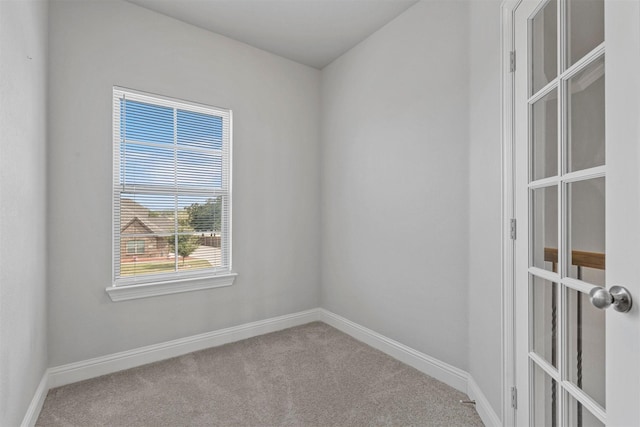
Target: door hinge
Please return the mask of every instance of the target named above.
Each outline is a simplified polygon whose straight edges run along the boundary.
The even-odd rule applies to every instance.
[[[510,72],[515,72],[516,68],[516,51],[511,51],[510,54]]]
[[[511,406],[512,408],[517,409],[517,389],[515,386],[511,388]]]
[[[515,220],[514,218],[510,220],[510,238],[515,241],[517,232],[516,222],[516,218]]]

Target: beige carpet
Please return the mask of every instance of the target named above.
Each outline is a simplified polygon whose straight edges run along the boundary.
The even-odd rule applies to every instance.
[[[168,360],[53,389],[48,394],[36,426],[410,426],[482,426],[481,421],[472,405],[460,404],[459,400],[467,398],[464,394],[320,322],[309,324],[186,355]]]

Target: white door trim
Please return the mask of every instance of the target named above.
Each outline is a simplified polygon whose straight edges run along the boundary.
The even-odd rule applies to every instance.
[[[516,421],[513,403],[512,388],[515,387],[515,341],[514,337],[515,325],[514,309],[515,305],[514,278],[514,241],[512,237],[512,228],[511,219],[515,217],[514,194],[514,148],[513,124],[514,114],[514,74],[511,70],[512,57],[511,52],[515,51],[514,13],[521,0],[503,0],[501,7],[501,104],[502,152],[502,302],[502,376],[503,380],[502,391],[502,421],[504,426],[514,426]],[[517,223],[515,231],[517,238]]]
[[[636,299],[631,313],[623,315],[607,312],[607,347],[624,338],[626,350],[610,356],[607,348],[607,366],[628,366],[627,382],[619,375],[615,378],[607,376],[607,424],[612,425],[640,425],[640,408],[637,404],[640,387],[637,359],[640,337],[638,333],[640,288],[637,264],[623,261],[640,258],[640,247],[637,243],[637,237],[640,233],[640,204],[633,198],[627,209],[607,210],[607,230],[617,227],[614,239],[607,236],[607,284],[620,284],[627,286]],[[513,216],[514,197],[511,177],[514,171],[513,152],[514,143],[513,130],[514,107],[513,92],[514,77],[510,70],[509,54],[514,48],[514,12],[522,0],[503,0],[501,7],[501,39],[502,161],[502,349],[503,385],[502,414],[503,425],[512,426],[516,424],[515,412],[511,407],[510,388],[515,384],[514,317],[513,242],[510,238],[509,221]],[[640,128],[637,124],[640,114],[640,4],[636,1],[605,1],[605,37],[607,45],[606,75],[607,141],[625,141],[627,147],[640,141]],[[637,196],[640,192],[640,173],[637,166],[640,158],[640,149],[635,145],[632,157],[626,149],[617,153],[607,143],[607,204],[617,196],[616,203],[621,206],[622,195],[609,190],[625,186],[625,190]],[[612,248],[627,249],[624,257],[616,263]],[[609,329],[634,332],[625,336],[611,334]],[[624,381],[624,393],[617,391],[615,400],[611,397]],[[522,408],[529,403],[521,400],[518,404]],[[521,228],[520,234],[527,232]]]

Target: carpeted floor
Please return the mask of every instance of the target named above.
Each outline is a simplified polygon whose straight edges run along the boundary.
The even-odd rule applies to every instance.
[[[54,389],[49,392],[36,426],[329,426],[483,426],[473,406],[458,401],[468,398],[462,393],[380,352],[323,323],[315,322],[309,324],[190,354]]]

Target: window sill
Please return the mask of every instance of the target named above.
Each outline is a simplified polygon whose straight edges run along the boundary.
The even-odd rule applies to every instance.
[[[111,300],[115,302],[177,293],[214,288],[231,286],[235,279],[238,273],[226,273],[226,274],[207,277],[200,277],[186,278],[168,281],[130,285],[106,287],[106,291]]]

